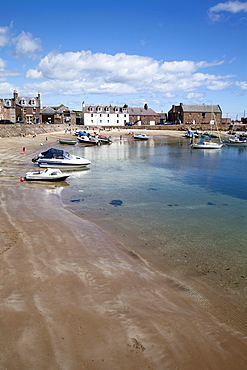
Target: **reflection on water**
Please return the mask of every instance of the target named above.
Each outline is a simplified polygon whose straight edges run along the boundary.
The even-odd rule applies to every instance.
[[[247,151],[224,147],[219,151],[208,150],[202,151],[191,150],[186,139],[172,140],[157,139],[141,142],[130,140],[117,140],[110,146],[75,148],[76,153],[91,160],[90,171],[68,178],[70,187],[64,188],[62,195],[63,202],[79,215],[92,221],[117,236],[118,241],[141,255],[163,272],[180,280],[186,280],[188,284],[207,286],[207,292],[216,290],[221,296],[246,301],[245,281],[247,277],[246,269],[247,255],[246,241],[247,235],[247,201],[246,186],[247,182],[246,165]]]

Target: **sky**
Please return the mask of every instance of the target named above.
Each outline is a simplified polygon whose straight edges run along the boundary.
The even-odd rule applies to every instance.
[[[247,1],[187,0],[127,0],[123,1],[97,0],[88,1],[80,0],[69,0],[33,2],[22,0],[0,3],[0,98],[12,98],[14,90],[18,90],[19,96],[36,96],[41,93],[42,106],[56,106],[63,104],[71,109],[81,110],[83,100],[86,105],[125,105],[140,107],[146,103],[157,112],[167,113],[173,104],[219,104],[223,112],[223,117],[238,119],[247,115],[247,101],[246,97],[247,83]]]

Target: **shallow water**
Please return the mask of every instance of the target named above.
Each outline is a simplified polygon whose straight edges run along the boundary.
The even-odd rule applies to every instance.
[[[62,190],[62,200],[67,207],[79,215],[93,222],[111,234],[127,249],[133,251],[165,275],[177,288],[195,296],[200,295],[205,305],[214,305],[214,310],[220,314],[223,322],[232,322],[231,318],[237,315],[238,329],[246,327],[245,313],[247,298],[246,280],[247,276],[247,195],[246,191],[247,179],[246,169],[247,149],[224,147],[220,150],[191,150],[186,138],[176,139],[155,138],[145,142],[138,142],[131,138],[123,140],[117,139],[110,145],[103,145],[99,147],[84,147],[80,144],[68,151],[92,160],[89,171],[74,171],[67,181],[69,185]]]

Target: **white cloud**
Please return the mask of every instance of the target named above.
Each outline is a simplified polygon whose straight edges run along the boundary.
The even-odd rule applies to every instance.
[[[0,27],[0,47],[6,46],[8,44],[9,40],[9,27]]]
[[[196,62],[187,60],[166,62],[167,61],[158,61],[152,58],[135,55],[128,55],[124,53],[119,53],[114,55],[99,53],[93,53],[90,51],[80,51],[82,52],[50,53],[43,58],[35,69],[28,70],[25,77],[29,79],[43,80],[33,84],[26,85],[29,90],[33,87],[33,89],[39,91],[43,94],[73,95],[90,94],[105,94],[109,96],[139,94],[163,94],[167,97],[173,98],[175,93],[182,92],[195,93],[197,89],[202,88],[212,90],[220,90],[228,88],[232,83],[234,85],[233,76],[223,76],[207,73],[203,71],[221,65],[224,61],[202,61]]]
[[[235,14],[241,12],[247,12],[247,2],[233,1],[229,1],[222,3],[218,3],[218,4],[210,8],[209,9],[209,15],[212,20],[216,21],[220,19],[222,17],[217,13],[225,12],[229,12]]]
[[[191,99],[200,98],[204,96],[204,94],[200,93],[188,93],[186,96],[187,99]]]
[[[13,90],[17,87],[7,82],[2,82],[4,83],[0,83],[0,95],[5,96],[11,94],[13,94]]]
[[[247,82],[237,82],[236,84],[240,89],[241,90],[247,90]]]
[[[15,38],[16,47],[15,50],[15,57],[24,57],[22,56],[32,57],[34,53],[41,50],[41,40],[37,38],[33,38],[32,34],[28,32],[23,31],[20,35]]]

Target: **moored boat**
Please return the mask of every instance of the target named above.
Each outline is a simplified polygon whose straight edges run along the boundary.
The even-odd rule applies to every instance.
[[[191,145],[191,148],[194,149],[221,149],[223,145],[222,143],[208,142],[204,141],[202,142],[198,142]]]
[[[92,162],[87,159],[77,156],[71,154],[62,150],[57,149],[53,148],[50,148],[50,149],[37,155],[37,156],[32,159],[32,161],[38,163],[40,167],[44,167],[49,168],[47,167],[60,168],[67,169],[84,167],[90,164]]]
[[[226,146],[241,147],[247,147],[247,138],[241,135],[239,136],[237,136],[230,138],[229,139],[224,141],[224,143]]]
[[[150,137],[145,134],[141,133],[139,134],[134,134],[133,137],[134,139],[139,140],[148,140],[149,138]]]
[[[80,135],[78,137],[77,135],[77,140],[81,143],[93,145],[97,145],[99,144],[99,140],[98,138],[94,136]]]
[[[63,181],[69,177],[69,175],[66,175],[59,170],[60,169],[50,168],[46,168],[46,169],[40,172],[27,172],[25,177],[26,181]]]
[[[64,139],[60,139],[58,140],[60,144],[74,145],[78,142],[75,140],[68,140]]]

